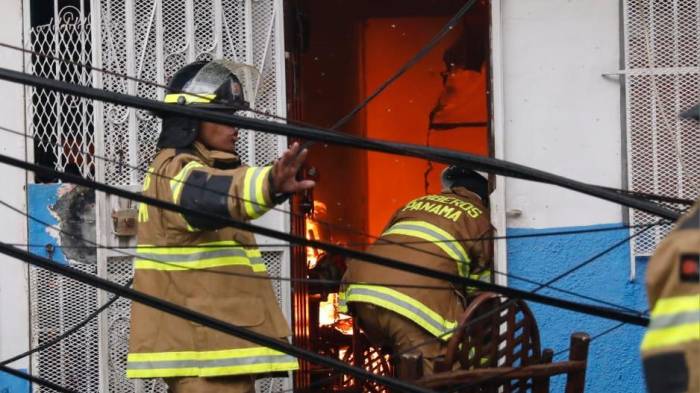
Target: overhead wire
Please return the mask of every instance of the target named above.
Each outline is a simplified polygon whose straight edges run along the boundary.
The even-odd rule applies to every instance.
[[[186,308],[174,303],[157,298],[142,292],[131,289],[71,267],[58,264],[46,258],[31,254],[25,251],[0,242],[0,253],[22,261],[36,267],[62,275],[80,282],[111,293],[140,303],[163,312],[191,321],[223,333],[308,361],[344,371],[357,377],[373,380],[385,386],[402,391],[417,393],[437,393],[432,390],[419,387],[409,383],[389,377],[377,375],[360,368],[349,365],[339,360],[323,356],[313,352],[295,346],[284,341],[269,337],[246,328],[234,325],[229,323]]]
[[[75,332],[87,324],[91,320],[105,310],[119,298],[114,297],[97,309],[81,322],[76,324],[72,328],[48,342],[23,353],[6,360],[0,362],[0,364],[7,364],[48,348],[54,345]],[[52,225],[33,216],[1,200],[0,204],[26,217],[47,227],[83,242],[92,243],[93,247],[98,248],[103,246]],[[326,285],[339,285],[342,281],[317,279],[295,279],[283,277],[274,277],[264,278],[254,274],[250,274],[230,272],[217,272],[222,273],[259,279],[298,281]],[[623,307],[598,299],[555,288],[551,288],[558,291],[616,307],[622,309],[626,309],[632,311],[636,310]],[[452,288],[447,287],[404,285],[395,285],[399,287],[416,287],[434,289],[452,290]],[[117,251],[123,255],[132,257],[136,257],[139,255],[127,253],[117,249]],[[168,262],[160,261],[153,259],[148,260],[169,265]],[[539,283],[529,280],[524,281],[537,284]],[[126,286],[130,285],[132,281],[130,279]],[[375,285],[372,283],[364,283],[368,285]],[[386,286],[395,286],[389,284]],[[349,282],[345,284],[353,284]]]
[[[383,83],[369,96],[359,104],[349,113],[341,119],[328,131],[332,131],[345,124],[347,119],[352,117],[415,64],[427,54],[432,47],[444,37],[444,32],[452,29],[457,21],[472,7],[467,3],[441,30],[432,40],[389,78]],[[24,48],[16,45],[0,42],[1,47],[76,66],[89,70],[151,86],[164,89],[169,89],[166,85],[135,77],[65,58],[58,57]],[[696,201],[628,190],[601,186],[602,189],[633,197],[648,199],[677,204],[692,205]],[[310,127],[317,127],[312,124],[279,116],[247,107],[244,111],[271,118],[292,124]],[[196,93],[184,91],[179,92],[202,98],[209,99]]]
[[[350,112],[352,113],[348,115],[351,117],[354,113]],[[673,202],[676,203],[684,203],[682,202]],[[265,114],[263,115],[267,115],[269,114]],[[369,98],[370,100],[372,99],[370,98]],[[368,99],[367,103],[369,101]],[[0,46],[2,46],[1,44]],[[381,89],[377,89],[379,90]],[[378,91],[380,92],[382,91]],[[342,118],[341,120],[343,120]],[[619,189],[618,191],[620,191]],[[691,200],[690,202],[692,202]],[[400,75],[399,74],[399,76],[400,76]],[[397,77],[398,77],[398,76],[397,75]],[[390,82],[389,81],[389,83],[390,83]],[[388,85],[388,84],[387,83],[387,85]],[[378,93],[377,92],[377,94],[378,94]],[[376,96],[376,95],[375,94],[375,96]],[[372,96],[372,98],[373,98],[373,97]],[[360,109],[361,109],[361,108],[360,107]],[[359,112],[359,109],[358,110]],[[355,113],[356,113],[356,112],[355,111]],[[344,117],[344,119],[345,119],[345,118]],[[334,126],[334,128],[335,128],[335,127]],[[687,201],[686,202],[687,204]]]
[[[577,230],[557,230],[542,232],[471,238],[456,238],[452,240],[415,240],[391,243],[390,242],[378,244],[375,242],[344,242],[343,245],[354,247],[381,246],[424,244],[432,244],[477,241],[495,241],[525,239],[548,237],[553,237],[591,234],[661,226],[673,224],[665,220],[660,220],[654,223],[643,224],[623,225],[611,227],[593,228]],[[254,245],[247,245],[243,244],[242,246],[255,246],[261,248],[275,248],[300,247],[296,245],[287,243],[263,243]],[[198,248],[206,248],[221,247],[223,246],[209,245],[205,244],[199,245],[179,245],[175,244],[167,247],[175,248],[179,247]],[[110,249],[130,249],[137,248],[137,246],[102,246],[97,248]],[[14,243],[11,245],[30,247],[41,247],[46,246],[40,244]],[[61,246],[64,248],[93,248],[82,246]]]
[[[496,174],[555,185],[583,193],[640,210],[664,218],[675,221],[679,217],[679,213],[663,206],[560,176],[502,160],[439,148],[376,140],[308,127],[304,127],[218,113],[180,105],[172,105],[153,100],[106,91],[55,80],[37,77],[26,73],[0,68],[0,79],[32,86],[45,88],[79,96],[156,112],[162,115],[176,115],[249,129],[296,137],[341,144],[364,149],[427,159],[447,164],[464,165]]]
[[[576,265],[564,272],[559,274],[531,291],[533,293],[537,292],[558,281],[565,277],[596,261],[605,255],[611,252],[622,245],[641,235],[650,228],[646,228],[617,242],[600,252]],[[456,326],[458,327],[449,330],[437,337],[432,337],[409,348],[399,354],[399,355],[407,353],[426,345],[430,344],[465,327]],[[501,311],[513,304],[518,298],[511,298],[510,300],[476,318],[473,322],[478,321]],[[643,313],[647,314],[648,310]],[[470,326],[471,324],[466,325]]]
[[[484,236],[477,238],[456,238],[452,240],[423,240],[400,242],[395,242],[389,239],[384,239],[384,244],[351,242],[345,243],[349,246],[390,245],[402,246],[414,244],[462,242],[471,241],[505,240],[521,238],[540,237],[601,232],[627,229],[635,227],[655,226],[661,224],[637,224],[635,225],[625,225],[617,227],[603,228],[592,228],[580,230],[570,230],[554,231],[531,234],[492,236]],[[275,206],[272,206],[229,193],[211,189],[203,186],[187,183],[192,187],[206,191],[216,195],[224,196],[263,207],[267,209],[294,216],[302,219],[307,218],[305,214],[296,212]],[[81,153],[98,160],[112,163],[152,176],[174,182],[185,184],[188,180],[157,173],[151,173],[146,169],[131,165],[118,160],[103,157],[87,151],[81,151]],[[337,224],[316,218],[311,219],[330,231],[344,232],[374,240],[380,240],[380,236],[373,235],[354,228]],[[5,132],[30,139],[35,139],[33,135],[27,135],[19,131],[0,126],[0,132]],[[426,249],[410,248],[417,251],[426,252]]]
[[[334,130],[343,126],[394,82],[398,79],[419,62],[446,36],[450,33],[461,19],[475,4],[477,0],[468,0],[457,12],[426,45],[425,45],[412,57],[406,62],[393,74],[383,82],[369,95],[357,105],[346,115],[337,121],[331,128]]]
[[[199,217],[220,225],[227,226],[294,243],[327,251],[333,253],[356,259],[429,277],[475,288],[500,293],[510,297],[519,297],[539,303],[547,304],[580,312],[643,325],[648,325],[648,318],[602,307],[578,303],[484,282],[477,280],[458,276],[434,270],[425,267],[351,249],[274,230],[231,218],[222,217],[206,212],[183,207],[164,201],[156,199],[59,171],[0,154],[0,162],[12,166],[39,173],[51,175],[67,182],[85,186],[114,195],[178,213]]]
[[[411,246],[414,244],[450,242],[467,241],[487,241],[491,239],[496,239],[496,237],[487,237],[483,236],[479,238],[467,239],[458,239],[443,241],[420,241],[398,242],[369,234],[350,228],[341,227],[341,230],[346,231],[379,241],[372,243],[360,244],[364,246],[372,245],[377,246],[396,246],[408,249],[424,254],[452,261],[458,264],[470,265],[465,262],[455,260],[441,253],[431,251]],[[551,289],[571,295],[580,297],[583,299],[591,300],[601,304],[617,307],[614,303],[584,295],[580,295],[566,290],[555,288]],[[525,282],[539,285],[539,283],[527,278],[518,276],[511,273],[506,273],[493,269],[493,273],[499,275]],[[239,196],[214,190],[210,190],[205,187],[195,185],[194,187],[200,188],[216,194],[254,203],[255,203]],[[595,229],[583,230],[576,232],[569,231],[560,233],[572,234],[570,233],[589,233],[606,230],[608,228],[593,228]],[[184,183],[186,181],[155,173],[150,173],[151,176],[161,177],[167,180]],[[336,228],[335,224],[325,222],[325,221],[316,220],[317,223],[324,224],[332,228]],[[289,214],[299,214],[279,208],[271,207],[277,211]],[[125,164],[118,163],[135,170],[139,170],[146,173],[149,171]],[[0,126],[0,130],[19,134],[19,132],[5,128]],[[538,237],[537,234],[520,235],[520,237]],[[503,239],[518,238],[518,234],[511,237],[505,236],[498,239]],[[230,272],[222,272],[210,269],[210,273],[222,273],[227,274]],[[199,248],[199,246],[186,245],[187,248]],[[407,287],[397,283],[396,287]],[[173,246],[168,246],[168,248],[177,248],[177,245]],[[295,247],[291,245],[282,245],[286,247]],[[541,236],[549,236],[552,235],[548,233]],[[94,244],[100,248],[105,246]],[[220,248],[222,247],[217,245],[212,247]],[[270,208],[266,204],[265,208]],[[21,213],[21,211],[14,209],[16,211]],[[660,224],[651,224],[655,226]],[[132,257],[137,255],[128,255]],[[393,285],[384,285],[388,287]],[[123,246],[118,248],[124,249]],[[42,224],[47,225],[43,221]],[[627,227],[619,227],[622,229]],[[627,311],[635,311],[629,309]],[[299,215],[303,218],[305,216]]]

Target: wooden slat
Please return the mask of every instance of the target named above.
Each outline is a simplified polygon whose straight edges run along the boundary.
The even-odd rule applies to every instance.
[[[552,364],[541,364],[519,368],[505,367],[453,371],[436,374],[420,379],[415,382],[421,386],[433,388],[463,384],[477,384],[482,381],[488,379],[490,383],[501,383],[505,381],[516,379],[549,377],[560,374],[585,371],[585,362],[581,361],[566,361]]]

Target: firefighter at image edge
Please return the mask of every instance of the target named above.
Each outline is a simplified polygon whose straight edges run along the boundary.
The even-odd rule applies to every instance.
[[[677,223],[676,227],[658,246],[648,264],[646,276],[647,293],[651,312],[650,324],[642,341],[641,349],[648,393],[700,393],[700,199]],[[680,115],[687,120],[700,125],[700,103]]]
[[[138,210],[138,255],[134,262],[134,289],[267,336],[284,340],[291,334],[288,324],[279,308],[253,233],[219,225],[195,216],[184,215],[141,204]],[[164,116],[158,143],[159,150],[144,179],[143,195],[174,203],[183,207],[242,220],[256,219],[294,193],[315,186],[310,180],[297,181],[295,176],[306,155],[296,143],[270,166],[246,167],[234,152],[239,130],[232,127],[175,116]],[[134,302],[131,311],[131,326],[127,364],[127,378],[163,378],[171,392],[228,392],[254,393],[254,378],[298,369],[298,361],[289,355],[236,338]],[[231,114],[250,107],[244,98],[254,99],[249,90],[257,71],[252,67],[223,60],[194,62],[176,72],[168,86],[164,102]],[[222,274],[259,275],[262,279]]]
[[[423,196],[413,200],[396,212],[377,241],[367,249],[369,253],[392,258],[446,273],[490,282],[493,262],[492,236],[493,232],[488,208],[489,182],[485,176],[468,168],[450,166],[442,172],[443,193]],[[417,350],[423,355],[423,375],[432,375],[435,360],[445,354],[447,343],[459,317],[463,313],[470,290],[466,288],[456,288],[449,282],[355,260],[349,260],[340,297],[340,309],[353,315],[371,343],[377,346],[387,346],[396,354]],[[402,287],[391,284],[446,287],[453,290],[437,290],[430,288]]]

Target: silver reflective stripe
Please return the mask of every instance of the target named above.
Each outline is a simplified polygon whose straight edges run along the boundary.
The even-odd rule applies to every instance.
[[[137,258],[152,260],[160,262],[194,262],[202,260],[232,256],[247,256],[245,250],[238,248],[231,248],[231,249],[207,251],[188,254],[164,254],[142,253],[137,254]]]
[[[445,246],[452,250],[455,254],[459,256],[460,260],[466,263],[470,262],[463,257],[464,252],[459,249],[454,243],[457,242],[453,239],[447,238],[440,234],[428,228],[416,225],[408,224],[399,222],[390,228],[389,231],[392,229],[406,229],[421,232],[427,235],[438,239],[442,241]]]
[[[175,369],[186,368],[198,368],[202,369],[224,367],[231,367],[261,364],[268,364],[287,363],[296,362],[295,358],[285,354],[277,356],[257,356],[243,357],[209,360],[189,360],[167,361],[145,361],[141,362],[129,361],[126,367],[131,370]]]
[[[256,215],[263,213],[266,208],[265,201],[257,201],[257,192],[256,186],[258,177],[260,176],[265,169],[264,167],[260,167],[255,169],[250,181],[249,187],[250,197],[250,202],[254,211],[255,211]]]
[[[259,257],[252,257],[254,258],[250,258],[250,261],[253,266],[262,266],[266,267],[266,265],[263,259]]]
[[[442,333],[448,333],[448,329],[418,308],[401,300],[387,294],[363,288],[356,288],[350,287],[346,295],[346,302],[353,302],[350,298],[353,294],[369,296],[375,297],[387,301],[407,310],[416,315]]]
[[[696,323],[700,322],[700,311],[690,311],[686,312],[668,315],[653,317],[647,330],[661,329],[686,324],[692,323]]]

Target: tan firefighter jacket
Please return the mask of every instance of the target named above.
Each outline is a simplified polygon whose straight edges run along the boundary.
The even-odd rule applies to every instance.
[[[683,216],[676,227],[660,244],[649,262],[646,277],[648,298],[651,311],[651,322],[641,344],[646,380],[649,393],[662,393],[700,392],[700,203],[696,203],[689,213]]]
[[[435,195],[428,195],[415,199],[397,211],[378,240],[368,249],[369,253],[394,259],[447,273],[489,281],[492,262],[492,228],[488,211],[483,205],[479,197],[464,188],[455,188],[451,191]],[[409,319],[435,336],[448,340],[464,307],[462,300],[462,289],[451,288],[451,284],[440,280],[356,260],[350,260],[344,278],[344,291],[341,295],[341,311],[348,312],[354,302],[368,303],[391,310]],[[393,286],[392,284],[442,287],[447,290]],[[381,284],[368,285],[362,283]]]
[[[141,204],[139,208],[138,255],[134,262],[135,272],[134,289],[261,334],[282,340],[291,334],[286,321],[279,308],[260,252],[251,233],[227,227],[221,228],[198,217],[191,217]],[[202,377],[280,372],[297,369],[297,360],[284,354],[202,326],[134,302],[131,311],[131,328],[126,376],[133,378],[176,377]],[[144,181],[144,195],[190,208],[237,219],[250,220],[263,215],[275,202],[270,194],[269,177],[271,167],[242,167],[234,154],[210,151],[196,141],[191,149],[163,149],[156,156]]]

